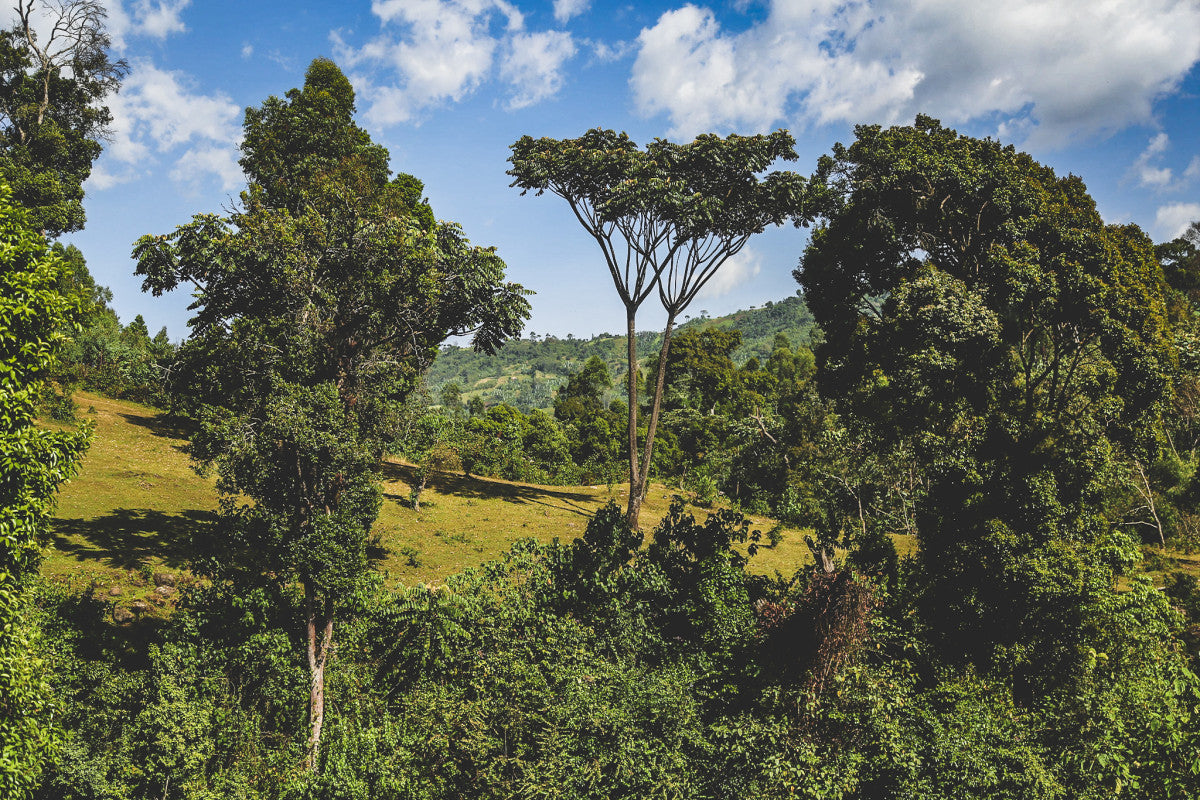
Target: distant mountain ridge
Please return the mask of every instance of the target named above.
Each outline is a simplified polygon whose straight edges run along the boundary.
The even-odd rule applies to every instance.
[[[468,347],[445,345],[425,378],[431,399],[436,402],[446,384],[455,383],[461,388],[463,401],[478,396],[486,404],[507,403],[526,411],[536,408],[550,408],[557,389],[593,355],[605,360],[618,385],[625,374],[626,341],[624,336],[601,334],[586,339],[533,336],[511,341],[492,357],[477,353]],[[742,333],[742,345],[733,355],[739,366],[754,357],[762,361],[770,355],[776,335],[782,333],[795,345],[809,342],[816,324],[802,297],[794,296],[720,317],[700,316],[687,321],[678,329],[701,328],[737,329]],[[645,331],[636,336],[637,353],[643,368],[657,355],[662,331]]]

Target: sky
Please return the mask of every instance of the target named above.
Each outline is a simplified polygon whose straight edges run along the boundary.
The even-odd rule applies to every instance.
[[[321,2],[304,0],[105,0],[114,53],[131,67],[120,91],[108,101],[115,120],[110,138],[86,186],[86,230],[63,238],[81,248],[97,281],[113,289],[113,306],[125,323],[141,313],[153,332],[165,325],[173,341],[185,337],[191,297],[185,289],[159,298],[141,292],[129,253],[139,235],[168,233],[195,214],[228,211],[245,185],[237,163],[244,109],[302,84],[306,66],[318,56],[333,58],[356,87],[359,123],[390,151],[392,169],[420,177],[437,217],[458,222],[474,244],[493,246],[508,265],[508,278],[535,292],[527,333],[586,336],[623,329],[623,312],[597,247],[557,196],[522,196],[505,173],[510,145],[524,135],[571,138],[597,126],[625,131],[640,144],[659,137],[685,142],[703,132],[751,134],[787,127],[797,139],[798,161],[776,165],[808,175],[835,142],[851,142],[856,123],[909,124],[923,112],[964,133],[1013,143],[1060,173],[1083,177],[1107,222],[1139,224],[1156,242],[1172,239],[1200,215],[1200,2],[1193,0],[806,0],[606,3],[599,0],[404,0]],[[806,242],[806,231],[787,226],[755,236],[694,301],[691,313],[717,315],[795,294],[792,274]],[[649,300],[640,318],[644,329],[660,324]]]

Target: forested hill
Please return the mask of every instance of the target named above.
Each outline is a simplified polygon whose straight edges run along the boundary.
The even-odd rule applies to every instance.
[[[427,386],[435,402],[444,387],[452,383],[459,385],[464,400],[478,396],[488,405],[505,402],[524,410],[550,407],[556,390],[593,355],[603,358],[614,376],[624,375],[626,337],[604,333],[587,339],[535,335],[509,342],[494,356],[478,354],[469,347],[446,345],[427,375]],[[741,331],[742,345],[732,356],[740,366],[754,356],[763,362],[770,355],[775,336],[781,332],[794,344],[807,344],[815,323],[810,311],[798,295],[780,301],[718,317],[710,318],[703,314],[684,323],[679,329],[714,327]],[[637,335],[637,352],[643,365],[658,352],[662,332],[646,331]]]

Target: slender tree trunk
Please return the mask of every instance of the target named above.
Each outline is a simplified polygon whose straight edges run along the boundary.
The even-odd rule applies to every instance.
[[[330,601],[325,600],[323,619],[317,620],[312,588],[306,584],[306,603],[308,607],[307,622],[307,657],[310,675],[310,731],[305,762],[306,771],[316,772],[319,761],[319,752],[324,714],[324,676],[333,637],[333,609]]]
[[[628,439],[630,472],[629,477],[630,481],[627,514],[627,523],[636,531],[643,497],[639,489],[642,479],[638,461],[637,422],[637,366],[635,317],[636,309],[627,305],[627,355]]]
[[[669,313],[665,328],[656,372],[655,387],[651,407],[647,433],[642,460],[642,470],[637,491],[639,499],[638,504],[639,509],[646,496],[654,443],[665,384],[665,377],[670,343],[673,331],[674,313]]]
[[[1160,544],[1165,550],[1165,536],[1162,522],[1157,512],[1153,490],[1146,473],[1140,462],[1135,462],[1135,467],[1142,482],[1136,487],[1146,502],[1146,509],[1149,511],[1154,522],[1154,526],[1160,538]]]

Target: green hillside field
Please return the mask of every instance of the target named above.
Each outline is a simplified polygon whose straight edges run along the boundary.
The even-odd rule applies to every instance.
[[[81,417],[96,422],[95,439],[78,476],[62,489],[43,575],[78,586],[92,585],[120,592],[111,595],[118,604],[153,598],[153,573],[174,572],[186,580],[192,537],[204,535],[215,518],[216,498],[213,478],[197,476],[186,453],[185,432],[173,427],[161,412],[134,403],[83,393],[77,395]],[[438,583],[449,575],[498,556],[515,540],[529,537],[541,542],[573,538],[584,530],[592,514],[610,499],[620,504],[628,486],[541,486],[448,473],[435,476],[422,496],[419,514],[407,504],[412,467],[399,461],[384,464],[384,504],[376,526],[378,567],[392,584]],[[761,550],[751,564],[759,572],[792,574],[810,558],[801,532],[789,530],[776,550]],[[654,484],[642,513],[648,524],[666,514],[674,489]],[[751,517],[755,526],[765,531],[776,523],[765,517]],[[897,541],[902,549],[911,549],[911,543]]]
[[[77,397],[82,418],[95,420],[95,438],[78,476],[60,491],[56,517],[42,570],[44,576],[78,587],[91,585],[113,591],[113,602],[159,601],[153,594],[153,573],[170,572],[187,581],[191,538],[203,534],[215,519],[216,498],[213,479],[197,476],[186,453],[186,433],[171,425],[163,412],[134,403],[81,392]],[[628,485],[541,486],[451,473],[436,475],[423,494],[419,514],[407,505],[412,466],[393,460],[384,465],[384,504],[375,527],[377,566],[391,584],[439,583],[450,575],[500,555],[517,539],[531,538],[546,544],[554,539],[569,540],[582,533],[593,513],[611,499],[621,505]],[[785,529],[783,542],[774,550],[761,549],[750,565],[755,572],[790,575],[812,560],[800,531]],[[1144,568],[1153,575],[1180,569],[1200,576],[1200,555],[1168,552],[1147,545]],[[649,524],[665,515],[676,488],[654,484],[644,507],[643,519]],[[912,537],[892,537],[902,555],[916,550]],[[772,519],[750,515],[754,526],[765,531],[776,524]],[[692,512],[702,517],[708,511],[693,507]]]

